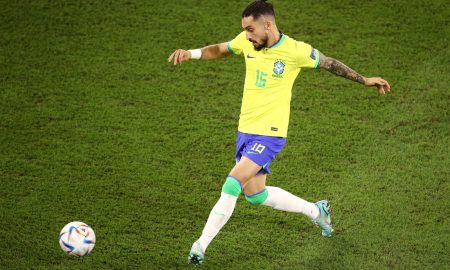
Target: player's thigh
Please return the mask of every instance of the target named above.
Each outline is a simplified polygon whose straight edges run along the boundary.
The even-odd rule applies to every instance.
[[[252,195],[261,192],[265,187],[266,180],[267,174],[259,174],[254,176],[249,180],[247,182],[244,186],[244,194],[247,195]]]
[[[262,166],[259,165],[245,156],[242,156],[240,160],[233,168],[230,172],[229,175],[239,180],[244,187],[250,179],[254,176],[261,170]]]

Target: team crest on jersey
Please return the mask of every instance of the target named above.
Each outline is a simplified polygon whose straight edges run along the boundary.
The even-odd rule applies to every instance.
[[[285,62],[282,60],[279,59],[274,62],[274,68],[273,70],[274,74],[272,74],[272,76],[278,78],[282,78],[282,75],[284,71],[285,66]]]

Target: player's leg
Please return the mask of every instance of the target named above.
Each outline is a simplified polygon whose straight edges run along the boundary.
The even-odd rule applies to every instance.
[[[243,188],[251,177],[261,170],[262,167],[245,157],[242,157],[238,163],[233,167],[222,188],[221,196],[211,211],[200,238],[193,244],[188,258],[190,263],[201,264],[204,259],[204,254],[208,246],[221,229],[226,223],[231,216],[234,210],[238,196],[241,194]]]
[[[257,164],[257,163],[245,156],[242,156],[240,160],[233,168],[228,175],[238,180],[242,185],[244,189],[248,184],[249,186],[249,181],[259,172],[261,171],[262,166]]]
[[[258,193],[264,190],[267,187],[265,186],[266,182],[267,174],[265,173],[260,173],[254,176],[249,180],[247,182],[243,189],[244,195],[250,195]]]
[[[328,201],[324,200],[314,203],[309,202],[299,197],[294,195],[289,192],[277,187],[268,186],[266,187],[267,193],[267,198],[262,204],[273,208],[279,210],[304,214],[311,219],[314,223],[320,227],[322,231],[322,235],[326,237],[331,237],[332,233],[330,206],[329,207]]]
[[[317,206],[313,203],[307,201],[285,190],[278,187],[272,186],[267,186],[266,189],[268,193],[267,199],[261,204],[271,207],[278,210],[290,212],[300,213],[305,215],[311,219],[316,219],[319,215],[319,210]]]
[[[253,204],[260,204],[272,207],[273,208],[279,210],[304,214],[311,219],[316,219],[319,215],[319,210],[315,204],[306,201],[280,188],[271,186],[265,186],[267,174],[258,174],[251,178],[244,187],[244,193],[247,200]]]
[[[327,201],[321,201],[314,203],[309,202],[278,187],[269,186],[265,186],[267,174],[258,174],[250,179],[244,187],[244,193],[246,198],[250,203],[258,205],[259,204],[266,205],[278,210],[303,214],[310,218],[313,222],[321,227],[323,236],[330,237],[332,232],[330,212],[330,209]]]
[[[275,158],[285,145],[286,140],[285,138],[265,136],[254,136],[250,135],[248,145],[242,152],[243,155],[248,157],[258,164],[262,165],[262,170],[247,183],[244,187],[245,198],[252,204],[261,204],[272,207],[279,210],[292,212],[301,213],[309,217],[315,223],[321,227],[322,231],[322,235],[330,237],[332,230],[331,225],[330,208],[327,201],[321,201],[314,204],[296,196],[278,187],[265,186],[266,174],[270,174],[270,164]]]
[[[221,196],[216,204],[213,208],[210,214],[199,241],[205,251],[209,244],[228,220],[232,214],[238,197],[241,193],[243,188],[247,185],[248,180],[259,171],[261,167],[246,157],[242,157],[241,159],[230,172],[222,188]]]
[[[268,196],[268,192],[265,185],[267,174],[263,172],[254,176],[249,180],[248,180],[246,185],[244,187],[244,193],[246,200],[252,204],[257,205],[261,204],[266,200]]]

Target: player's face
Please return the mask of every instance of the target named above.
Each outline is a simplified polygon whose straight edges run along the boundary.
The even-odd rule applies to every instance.
[[[246,37],[249,41],[253,43],[254,49],[258,51],[266,47],[268,42],[268,26],[266,21],[261,17],[255,20],[252,16],[242,18],[242,26],[246,32]]]

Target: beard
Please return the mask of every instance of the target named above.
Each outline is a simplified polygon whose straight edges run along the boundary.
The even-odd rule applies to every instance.
[[[259,51],[264,48],[267,47],[268,40],[268,36],[266,35],[267,36],[263,37],[260,44],[255,42],[256,41],[250,40],[253,44],[255,50],[258,51]]]

